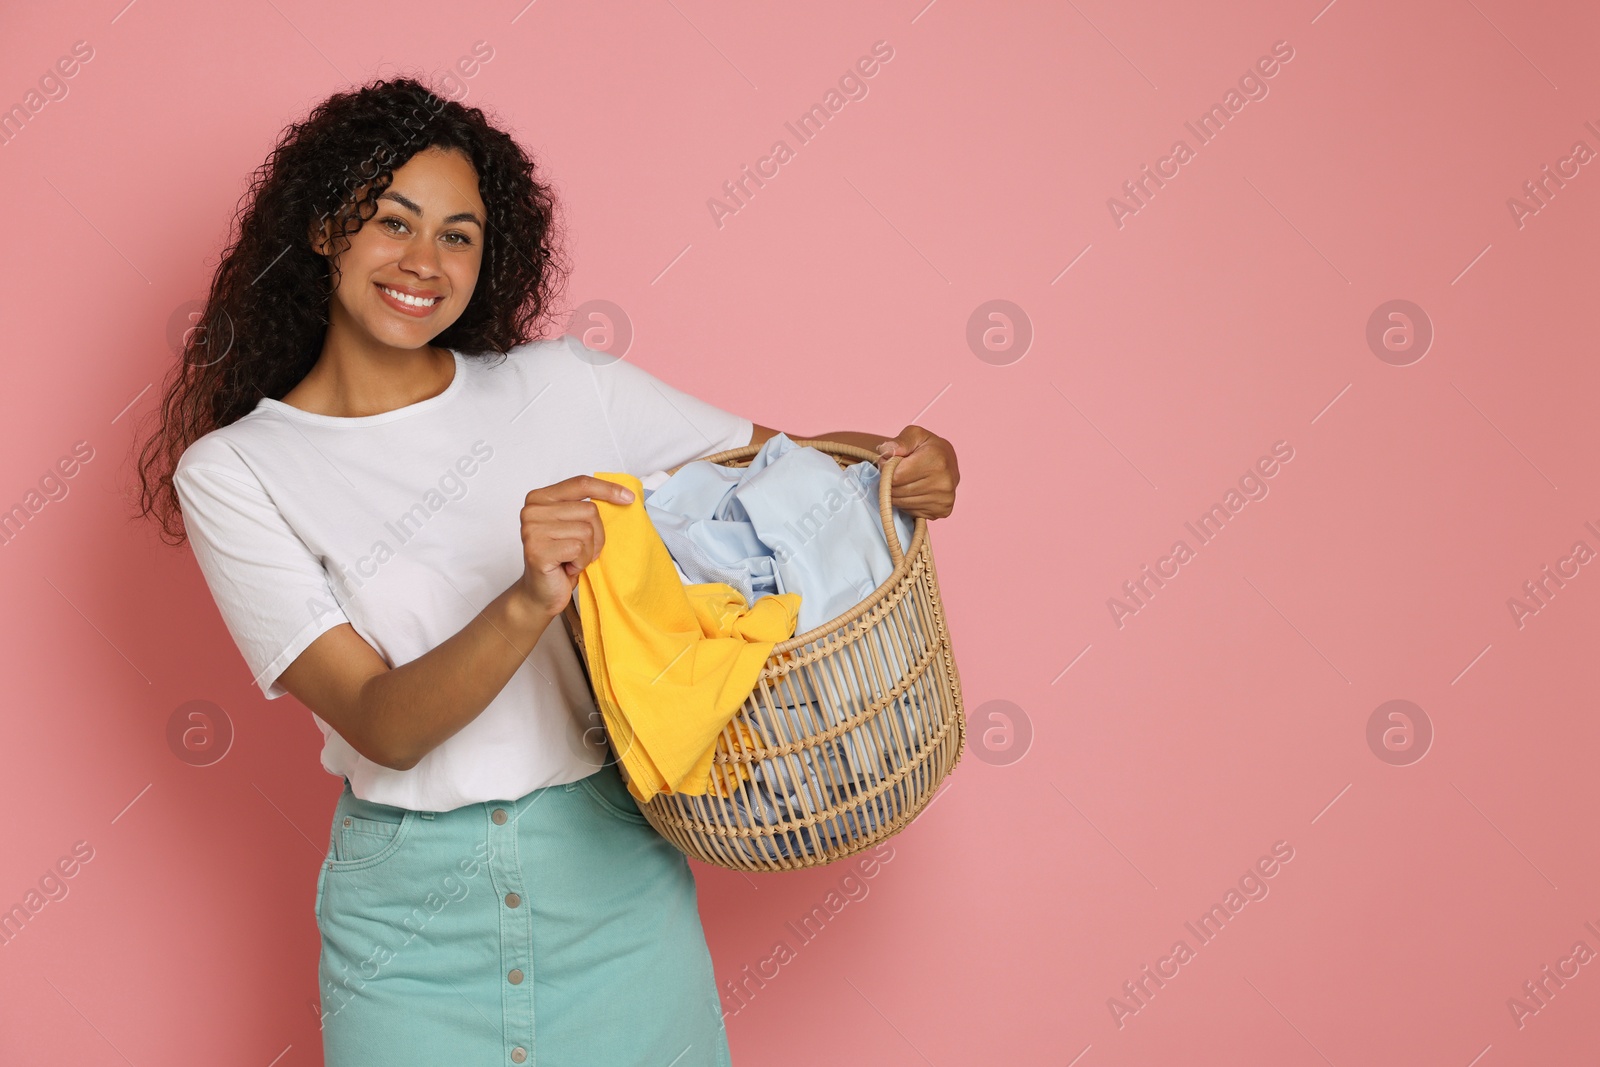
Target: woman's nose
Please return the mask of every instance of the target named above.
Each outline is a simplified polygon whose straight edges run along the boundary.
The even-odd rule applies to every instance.
[[[424,240],[411,243],[402,254],[399,263],[400,268],[416,274],[420,277],[427,278],[437,276],[440,272],[439,253],[430,240]]]

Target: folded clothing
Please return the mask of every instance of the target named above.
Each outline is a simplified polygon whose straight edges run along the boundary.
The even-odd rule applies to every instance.
[[[646,513],[641,481],[626,473],[598,472],[595,477],[628,487],[635,497],[627,506],[595,501],[606,537],[601,553],[578,575],[577,596],[591,681],[610,739],[624,766],[630,791],[642,803],[662,792],[698,795],[727,792],[736,782],[712,782],[712,757],[717,738],[749,696],[775,643],[793,636],[802,598],[796,593],[780,593],[749,601],[733,586],[716,582],[685,585]]]

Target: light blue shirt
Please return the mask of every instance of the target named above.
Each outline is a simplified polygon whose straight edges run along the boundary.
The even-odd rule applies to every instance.
[[[796,634],[827,623],[869,597],[894,571],[878,508],[881,471],[869,460],[842,469],[826,452],[796,443],[780,432],[764,444],[746,467],[725,467],[700,460],[687,464],[655,489],[645,489],[645,508],[686,583],[724,582],[739,590],[749,602],[769,593],[795,592],[802,596]],[[896,507],[892,516],[903,549],[909,546],[915,521]]]

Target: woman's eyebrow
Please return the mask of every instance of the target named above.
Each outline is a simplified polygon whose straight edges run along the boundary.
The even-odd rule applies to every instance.
[[[380,194],[379,199],[388,199],[400,204],[421,218],[424,213],[421,207],[402,194],[390,190]],[[447,217],[443,220],[445,224],[464,221],[473,223],[482,228],[483,224],[476,214],[469,212],[460,212]]]

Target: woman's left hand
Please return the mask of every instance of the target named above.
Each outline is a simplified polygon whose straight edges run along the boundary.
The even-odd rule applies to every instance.
[[[890,488],[891,504],[914,517],[937,519],[951,514],[960,477],[955,451],[949,441],[919,426],[909,424],[894,438],[883,442],[878,446],[880,471],[889,458],[897,455],[903,457],[894,470]]]

